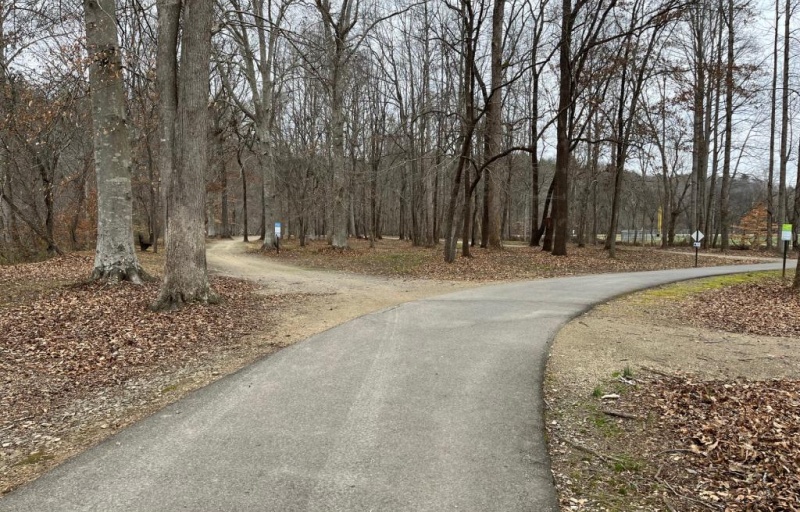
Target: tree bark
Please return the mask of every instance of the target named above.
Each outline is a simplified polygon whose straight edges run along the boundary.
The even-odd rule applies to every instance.
[[[567,254],[568,225],[568,215],[569,205],[568,200],[570,144],[568,126],[572,101],[572,78],[570,58],[573,20],[571,0],[562,0],[561,35],[559,53],[559,97],[556,128],[557,136],[555,182],[553,200],[553,206],[555,221],[553,232],[553,254],[562,256]]]
[[[115,282],[126,280],[139,284],[146,275],[139,264],[135,252],[132,228],[132,200],[131,179],[132,165],[123,86],[121,58],[117,35],[116,7],[114,0],[85,0],[84,7],[88,56],[90,63],[89,75],[91,92],[94,152],[98,198],[98,220],[95,259],[92,278]]]
[[[171,203],[167,226],[167,253],[164,279],[159,296],[153,306],[155,310],[170,309],[192,302],[207,303],[219,302],[219,298],[209,285],[206,264],[204,227],[205,189],[204,177],[208,168],[208,150],[207,137],[209,121],[208,105],[209,89],[209,68],[211,45],[211,25],[213,13],[213,2],[209,0],[187,0],[184,5],[184,27],[181,43],[177,120],[175,132],[175,163],[170,186]]]
[[[169,190],[174,162],[174,139],[175,121],[177,105],[177,56],[176,51],[178,40],[181,0],[157,0],[157,15],[158,19],[157,34],[156,67],[156,86],[158,94],[159,116],[159,149],[158,160],[161,200],[163,207],[163,221],[161,225],[165,227],[169,216]]]
[[[723,158],[722,186],[721,190],[720,201],[721,247],[723,253],[729,249],[729,231],[730,227],[729,208],[729,201],[731,181],[731,161],[733,101],[734,84],[733,79],[734,57],[734,7],[733,0],[728,0],[727,5],[728,12],[726,22],[728,27],[727,38],[727,58],[725,78],[726,89],[725,108],[725,142]]]
[[[786,218],[786,181],[787,165],[790,151],[788,139],[789,110],[789,69],[790,47],[790,20],[791,4],[790,0],[786,0],[785,5],[784,37],[783,73],[782,86],[781,128],[778,199],[777,216],[777,223],[779,231]]]
[[[491,90],[488,101],[486,115],[486,123],[487,153],[484,158],[490,159],[502,151],[503,138],[502,127],[502,82],[503,32],[504,0],[494,0],[492,20],[491,51]],[[486,231],[486,246],[490,249],[502,249],[501,227],[502,208],[498,190],[499,182],[500,160],[496,160],[484,169],[485,190],[484,199],[485,203],[486,221],[483,226]]]
[[[775,0],[775,22],[773,42],[773,66],[772,81],[770,101],[770,131],[769,154],[769,161],[767,187],[767,249],[771,249],[773,245],[774,192],[774,168],[775,160],[774,155],[775,145],[776,115],[778,63],[779,20],[779,10],[780,2]]]

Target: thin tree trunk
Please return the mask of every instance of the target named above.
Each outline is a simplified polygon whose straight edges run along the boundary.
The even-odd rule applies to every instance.
[[[726,89],[725,110],[725,143],[723,159],[722,187],[721,191],[720,202],[721,248],[723,252],[729,250],[729,232],[730,228],[729,207],[731,161],[733,102],[733,90],[734,86],[733,79],[734,57],[734,7],[733,0],[727,0],[727,23],[728,27],[727,52],[727,60],[725,78]]]
[[[472,200],[470,182],[470,171],[468,166],[464,170],[464,198],[462,214],[463,225],[462,226],[462,257],[471,257],[470,250],[470,240],[472,232],[471,227],[472,223],[471,202]]]
[[[775,146],[776,114],[778,63],[779,18],[779,10],[780,2],[775,0],[775,24],[773,42],[773,64],[772,83],[770,101],[770,131],[769,154],[769,161],[767,187],[767,249],[771,249],[773,245],[774,194],[774,167],[775,161],[774,154]]]
[[[157,70],[156,79],[156,86],[158,93],[159,117],[159,139],[158,160],[161,201],[163,208],[163,220],[161,225],[165,227],[169,216],[169,188],[171,181],[171,175],[174,164],[174,135],[177,104],[177,55],[175,51],[178,43],[179,24],[181,7],[181,0],[157,0],[157,15],[158,19],[157,34],[156,66]]]
[[[243,240],[244,242],[248,242],[249,231],[248,222],[247,183],[246,171],[241,158],[242,155],[241,150],[237,150],[237,162],[239,166],[242,184],[242,208]]]
[[[777,219],[778,230],[786,220],[786,179],[787,165],[790,152],[788,138],[788,124],[789,118],[788,114],[789,98],[789,69],[790,47],[790,20],[791,4],[790,0],[786,0],[785,5],[784,37],[783,73],[782,86],[781,127],[780,156],[779,180]]]

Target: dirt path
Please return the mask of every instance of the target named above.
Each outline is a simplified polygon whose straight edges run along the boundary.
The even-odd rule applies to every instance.
[[[283,344],[290,344],[365,314],[406,302],[476,286],[480,283],[431,280],[389,278],[319,270],[311,270],[283,264],[257,254],[248,254],[248,249],[256,246],[243,243],[240,239],[209,242],[207,249],[207,262],[211,271],[223,275],[250,280],[261,284],[264,294],[306,294],[306,298],[301,305],[278,317],[278,328],[283,335]]]

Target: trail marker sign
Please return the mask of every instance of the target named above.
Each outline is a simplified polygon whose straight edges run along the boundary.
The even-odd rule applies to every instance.
[[[691,237],[697,242],[699,242],[704,238],[704,234],[698,230],[693,233],[692,233]]]
[[[275,236],[279,238],[281,237],[281,229],[282,227],[280,222],[276,222],[274,232],[275,230]]]
[[[784,241],[791,241],[792,239],[792,224],[782,224],[781,236],[781,240]]]

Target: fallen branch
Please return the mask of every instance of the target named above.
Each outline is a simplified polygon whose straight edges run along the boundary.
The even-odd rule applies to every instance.
[[[642,420],[645,419],[639,416],[619,411],[609,410],[605,409],[601,409],[601,412],[607,415],[626,419],[637,420]]]

